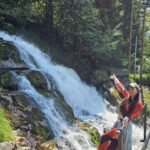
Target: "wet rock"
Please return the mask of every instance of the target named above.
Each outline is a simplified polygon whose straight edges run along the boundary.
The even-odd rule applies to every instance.
[[[5,89],[12,90],[10,91],[17,90],[18,86],[17,88],[17,83],[13,80],[12,73],[8,71],[2,71],[4,72],[0,72],[0,87],[4,88]]]
[[[58,91],[48,90],[40,90],[39,92],[45,95],[45,96],[48,100],[52,100],[54,101],[54,105],[57,111],[61,114],[63,114],[63,117],[66,118],[67,121],[71,123],[73,123],[74,115],[72,108],[68,105],[64,99],[63,95],[59,92]]]
[[[91,138],[92,142],[96,145],[100,144],[99,143],[100,135],[97,129],[96,128],[91,126],[92,125],[88,123],[80,120],[74,120],[74,125],[78,127],[86,132],[87,132],[87,133]]]
[[[56,82],[54,80],[52,76],[46,73],[44,74],[43,72],[43,74],[40,72],[36,70],[34,70],[26,72],[26,75],[28,79],[35,88],[39,90],[46,90],[50,89],[53,90],[57,90]]]
[[[42,73],[38,71],[31,71],[27,73],[27,77],[33,86],[37,89],[46,89],[47,91],[48,87],[47,81]]]
[[[40,146],[41,150],[58,150],[57,146],[56,141],[49,141],[42,143]]]
[[[19,53],[17,49],[11,42],[5,41],[1,39],[0,40],[0,68],[10,68],[23,67],[27,67],[24,62],[20,57]]]
[[[37,137],[38,136],[40,137],[40,141],[44,141],[46,139],[53,138],[53,133],[51,129],[46,125],[48,124],[45,119],[45,116],[37,109],[39,108],[31,107],[29,101],[30,100],[29,97],[27,97],[20,92],[15,92],[11,93],[9,90],[9,94],[7,90],[1,90],[0,96],[1,100],[1,105],[5,107],[9,113],[8,118],[10,118],[12,125],[16,131],[17,136],[20,137],[20,136],[24,138],[19,138],[20,144],[20,146],[33,147],[33,148],[36,147],[37,143],[39,143],[39,141]],[[1,92],[3,91],[4,93]]]
[[[26,146],[26,139],[23,137],[19,137],[19,135],[16,139],[17,143],[21,146]]]
[[[0,150],[16,150],[16,143],[14,142],[4,142],[0,143]]]
[[[19,53],[16,47],[10,42],[4,41],[1,39],[0,40],[0,59],[3,60],[12,60],[17,63],[19,63],[23,62],[20,57]]]

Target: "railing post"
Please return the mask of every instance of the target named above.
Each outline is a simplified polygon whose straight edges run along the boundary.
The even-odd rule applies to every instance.
[[[147,104],[145,104],[143,108],[144,121],[143,119],[144,123],[144,130],[143,134],[144,132],[143,137],[144,135],[143,140],[141,140],[141,142],[145,142],[146,138],[147,128]],[[141,117],[141,119],[142,119],[142,118]]]
[[[147,104],[145,104],[144,119],[144,142],[146,140],[146,136],[147,128]]]

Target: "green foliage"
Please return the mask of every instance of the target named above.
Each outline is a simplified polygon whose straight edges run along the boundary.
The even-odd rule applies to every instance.
[[[0,26],[7,30],[12,30],[14,26],[17,27],[23,27],[34,24],[36,26],[41,25],[42,23],[43,27],[39,26],[39,31],[51,31],[56,33],[46,33],[47,37],[50,37],[50,35],[55,35],[63,46],[65,50],[70,52],[71,56],[73,54],[82,58],[82,55],[87,55],[92,58],[94,55],[95,62],[106,62],[109,60],[111,62],[117,62],[114,64],[120,64],[125,57],[127,60],[128,50],[129,30],[131,1],[122,1],[118,0],[108,1],[84,1],[78,0],[74,1],[62,0],[57,1],[51,0],[18,0],[14,1],[6,0],[2,0],[0,3]],[[134,1],[134,15],[133,19],[135,23],[139,17],[139,7],[141,7],[141,1],[137,0],[137,5]],[[144,61],[144,70],[147,74],[149,71],[149,67],[150,63],[149,58],[147,54],[145,54]],[[140,23],[138,23],[135,28],[137,31],[140,26]],[[53,24],[54,22],[54,27],[46,25],[51,22]],[[147,21],[146,26],[146,31],[148,31],[149,25]],[[46,15],[48,6],[49,7],[48,18]],[[46,4],[46,2],[50,2],[51,6]],[[145,45],[145,49],[149,49],[149,47]],[[145,19],[149,20],[149,16]],[[50,22],[50,17],[53,19]],[[133,39],[134,41],[135,36],[134,34]],[[49,28],[55,28],[53,29],[48,29]],[[149,14],[149,11],[146,12]]]
[[[149,36],[150,38],[150,33],[148,33],[147,36],[147,38],[145,38],[144,52],[143,61],[143,68],[144,66],[143,70],[144,68],[144,73],[150,73],[150,66],[149,68],[150,64],[150,40]]]
[[[32,0],[28,0],[24,1],[20,0],[10,2],[10,1],[7,0],[5,1],[0,2],[0,23],[4,28],[4,24],[3,23],[5,20],[6,18],[6,22],[10,22],[9,21],[15,25],[18,25],[25,26],[27,21],[37,22],[41,22],[42,18],[43,19],[45,7],[44,2],[44,0],[37,0],[39,1]]]
[[[15,139],[15,138],[12,127],[11,126],[10,121],[5,117],[5,113],[0,107],[0,142],[10,141],[14,141]]]
[[[131,81],[134,81],[138,83],[140,82],[140,74],[137,74],[133,75],[135,74],[130,74],[129,77]],[[142,77],[143,84],[147,85],[145,84],[150,85],[150,81],[149,83],[150,79],[150,74],[143,74]]]
[[[45,9],[45,4],[43,0],[39,0],[31,3],[31,9],[30,7],[31,11],[32,12],[30,12],[32,17],[32,21],[33,19],[36,20],[38,22],[42,22],[44,17]]]
[[[97,57],[98,58],[104,58],[104,56],[108,58],[108,57],[111,58],[113,54],[117,52],[117,53],[119,57],[115,57],[116,59],[121,58],[121,52],[122,51],[118,50],[119,44],[119,42],[120,44],[122,39],[121,36],[122,36],[121,32],[118,28],[118,26],[115,27],[117,28],[112,29],[108,28],[107,30],[104,30],[104,25],[100,17],[100,11],[90,2],[89,1],[85,3],[78,0],[74,4],[71,2],[62,3],[60,7],[60,12],[61,16],[58,22],[57,21],[57,25],[59,29],[63,36],[63,43],[65,48],[75,53],[75,52],[80,53],[86,53],[84,52],[90,53],[94,53]],[[66,9],[63,8],[65,7]]]
[[[75,50],[71,48],[79,48],[77,47],[81,44],[83,44],[84,48],[91,48],[91,45],[95,45],[96,46],[98,38],[97,40],[96,38],[98,33],[99,34],[101,34],[100,30],[98,31],[99,27],[101,24],[102,23],[98,20],[98,16],[99,14],[97,9],[92,7],[92,4],[88,2],[86,3],[85,3],[78,1],[74,4],[73,5],[71,1],[69,2],[61,5],[60,9],[61,15],[60,19],[57,25],[58,25],[58,27],[64,36],[64,44],[68,49],[73,50]],[[64,7],[66,7],[65,11],[64,8]]]
[[[99,78],[104,82],[108,80],[109,78],[108,70],[107,72],[105,67],[105,70],[99,69],[101,70],[96,70],[95,74],[97,78]]]
[[[144,103],[147,104],[148,113],[150,114],[150,89],[147,87],[143,87],[143,91],[144,99]]]

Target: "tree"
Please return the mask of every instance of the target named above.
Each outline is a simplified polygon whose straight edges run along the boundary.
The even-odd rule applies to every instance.
[[[53,4],[52,0],[45,0],[46,7],[45,8],[45,19],[46,29],[48,33],[49,35],[50,33],[53,29]]]

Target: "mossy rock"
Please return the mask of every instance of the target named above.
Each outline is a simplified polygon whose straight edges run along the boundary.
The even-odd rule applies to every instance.
[[[34,105],[30,103],[30,101],[29,97],[25,96],[27,95],[20,95],[22,94],[16,96],[17,100],[21,101],[25,108],[30,107],[31,107],[31,111],[27,111],[26,113],[28,118],[27,118],[31,125],[32,125],[32,129],[34,130],[31,130],[35,132],[33,133],[39,134],[43,139],[44,140],[48,140],[46,139],[52,138],[54,137],[53,132],[49,126],[46,124],[48,124],[44,115],[39,109],[38,107],[31,106]]]
[[[47,82],[44,76],[41,72],[37,71],[31,71],[27,73],[27,77],[28,79],[31,83],[36,89],[43,89],[47,90],[48,88]]]
[[[18,102],[21,102],[21,105],[26,108],[27,107],[31,104],[29,103],[26,96],[22,94],[15,94],[15,99],[13,99],[13,102],[16,107],[18,104]],[[17,98],[17,102],[16,100]]]
[[[13,81],[11,72],[5,71],[1,72],[0,73],[0,87],[10,90],[17,90],[17,83],[16,83]]]
[[[19,53],[16,47],[10,42],[2,41],[4,40],[0,39],[0,59],[4,61],[11,60],[13,60],[15,64],[16,63],[23,63],[23,60],[21,60]]]
[[[57,142],[54,140],[50,140],[52,141],[48,141],[41,144],[40,147],[41,150],[57,150]]]
[[[45,114],[42,114],[40,110],[34,107],[32,109],[31,115],[28,117],[32,117],[29,119],[33,119],[30,121],[34,121],[32,120],[37,121],[43,121],[44,115]]]
[[[34,107],[33,109],[32,107],[32,110],[30,114],[29,119],[32,125],[34,130],[42,137],[43,137],[43,140],[48,140],[46,139],[54,138],[54,135],[52,129],[49,127],[44,115],[39,109]]]
[[[72,109],[65,101],[63,96],[59,91],[47,90],[40,90],[39,92],[45,95],[45,97],[49,99],[53,99],[54,101],[54,103],[55,107],[60,114],[64,114],[63,115],[66,119],[68,122],[73,123],[74,118],[74,114]]]
[[[27,132],[28,130],[28,128],[23,129],[20,127],[25,126],[27,127],[29,123],[31,125],[32,133],[36,135],[40,135],[40,137],[44,140],[42,141],[49,139],[54,138],[53,132],[46,121],[46,119],[43,113],[36,107],[31,103],[30,104],[30,99],[28,96],[21,92],[16,91],[12,93],[10,91],[6,90],[0,89],[1,94],[3,91],[4,97],[2,98],[1,96],[1,104],[4,108],[8,110],[7,115],[11,121],[14,128],[16,129],[21,128],[21,129],[23,132]],[[10,104],[12,109],[10,109],[9,110]],[[15,110],[16,113],[14,114],[13,110]]]
[[[53,139],[54,137],[53,131],[48,127],[41,124],[37,122],[37,124],[35,121],[35,125],[34,123],[33,128],[34,132],[37,132],[40,136],[41,137],[43,138],[41,140],[45,141],[46,140]]]
[[[76,119],[75,124],[78,126],[88,134],[91,138],[92,142],[96,145],[98,145],[99,144],[100,134],[99,134],[97,129],[96,128],[92,128],[92,127],[89,123],[80,121],[78,119],[77,121]]]

